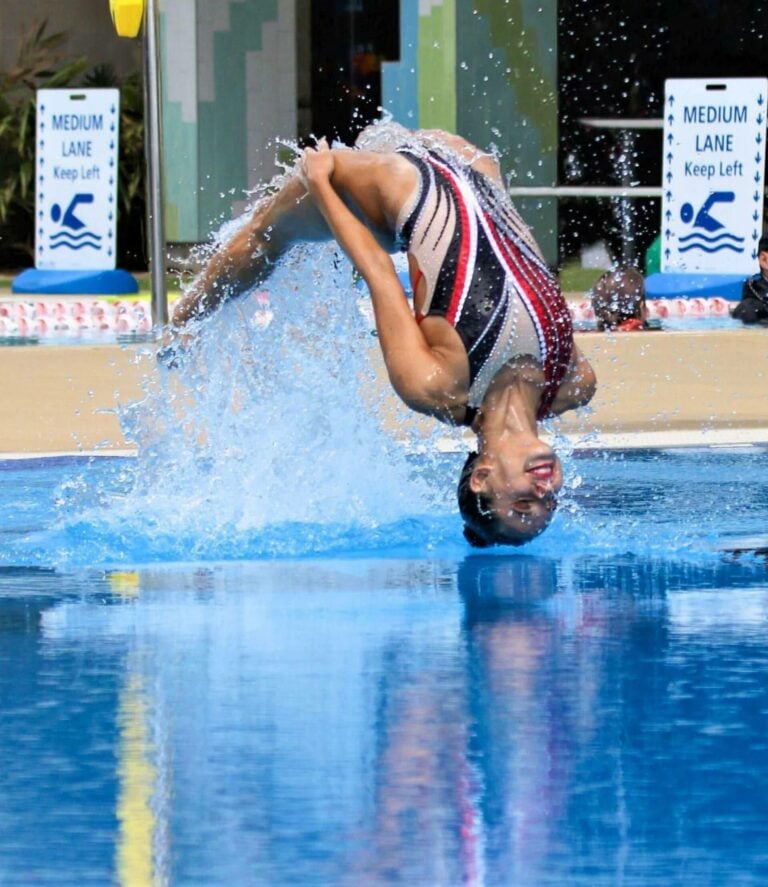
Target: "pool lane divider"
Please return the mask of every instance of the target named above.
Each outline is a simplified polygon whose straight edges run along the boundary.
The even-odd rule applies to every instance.
[[[152,331],[151,306],[149,298],[142,296],[118,296],[94,297],[83,296],[55,298],[49,297],[0,299],[0,338],[52,337],[57,339],[94,334],[135,334],[146,335]],[[730,317],[730,302],[720,297],[697,298],[651,299],[646,302],[649,319]],[[568,301],[574,322],[582,323],[594,322],[595,316],[589,299]],[[268,295],[262,292],[252,295],[257,310],[256,325],[264,327],[272,320]],[[372,324],[372,314],[368,300],[360,300],[361,310]]]
[[[122,459],[135,458],[138,454],[138,448],[123,448],[122,449],[98,450],[83,450],[40,452],[14,452],[0,453],[0,470],[8,469],[33,468],[43,463],[49,466],[58,463],[64,464],[76,461],[90,461],[94,459]]]

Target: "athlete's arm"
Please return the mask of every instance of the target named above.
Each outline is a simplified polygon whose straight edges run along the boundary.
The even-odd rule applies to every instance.
[[[588,403],[595,394],[597,386],[596,376],[590,363],[578,348],[574,344],[571,364],[552,404],[550,410],[552,414],[558,415],[571,409],[575,409]]]
[[[310,193],[327,222],[332,234],[351,260],[367,284],[372,300],[377,331],[384,360],[393,388],[409,407],[417,411],[435,414],[443,413],[456,403],[460,403],[461,371],[457,371],[455,355],[447,348],[430,346],[416,321],[389,255],[378,243],[370,231],[349,209],[331,184],[334,164],[333,154],[322,143],[318,152],[308,148],[302,162]]]

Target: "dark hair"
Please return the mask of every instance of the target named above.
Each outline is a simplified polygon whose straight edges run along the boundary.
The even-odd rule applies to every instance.
[[[497,518],[492,509],[492,501],[490,497],[472,490],[470,484],[471,476],[476,462],[480,455],[476,452],[470,452],[461,471],[457,491],[459,509],[464,521],[464,537],[473,547],[484,548],[499,544],[518,546],[525,544],[530,539],[520,537],[510,536],[508,529],[501,529]]]
[[[621,268],[616,270],[605,272],[593,286],[590,293],[592,305],[599,329],[614,329],[627,320],[642,320],[644,316],[645,298],[645,288],[643,275],[635,268]]]
[[[768,252],[768,235],[760,238],[758,245],[758,252]]]

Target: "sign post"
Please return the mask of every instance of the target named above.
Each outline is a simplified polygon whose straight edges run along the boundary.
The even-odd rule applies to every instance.
[[[13,282],[13,292],[104,294],[137,292],[138,287],[134,278],[126,272],[116,269],[117,173],[119,130],[119,91],[115,89],[42,89],[37,91],[36,143],[35,268],[22,273]]]
[[[661,273],[732,275],[754,274],[757,267],[757,244],[762,235],[768,82],[764,77],[720,80],[673,79],[666,81],[665,100],[661,259]]]
[[[115,267],[116,236],[117,150],[119,131],[119,91],[115,89],[97,89],[76,91],[40,89],[37,94],[36,235],[35,245],[36,267],[43,270],[111,269]]]

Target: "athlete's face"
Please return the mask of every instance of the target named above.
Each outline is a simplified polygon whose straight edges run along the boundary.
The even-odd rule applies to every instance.
[[[492,459],[484,459],[482,463],[473,473],[470,483],[472,489],[490,499],[490,508],[511,539],[522,542],[530,540],[541,533],[551,521],[557,504],[556,496],[563,483],[562,464],[550,446],[535,438],[521,442],[517,441],[495,452]]]

